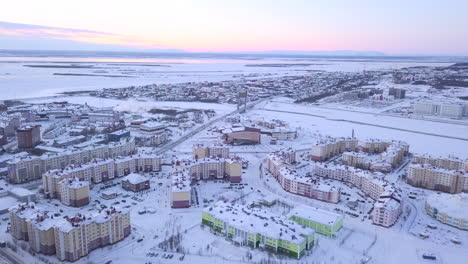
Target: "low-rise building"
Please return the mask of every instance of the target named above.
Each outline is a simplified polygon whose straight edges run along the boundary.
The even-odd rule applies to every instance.
[[[338,214],[328,211],[303,205],[295,207],[288,215],[289,219],[294,221],[301,225],[314,229],[318,233],[331,237],[335,237],[337,232],[342,228],[344,219],[343,215]]]
[[[257,128],[247,127],[235,127],[233,128],[222,130],[224,142],[227,144],[238,145],[253,145],[260,144],[261,142],[261,130]]]
[[[425,209],[427,214],[441,222],[445,224],[450,225],[463,230],[468,230],[468,194],[455,194],[457,195],[439,193],[441,194],[433,194],[427,197],[425,205]]]
[[[126,190],[136,192],[142,191],[150,188],[150,184],[149,179],[139,174],[133,173],[131,173],[123,178],[122,181],[122,187]]]
[[[204,209],[202,213],[202,224],[208,226],[217,234],[225,236],[235,244],[249,246],[252,248],[263,248],[275,253],[284,253],[296,259],[300,259],[307,251],[312,249],[314,245],[314,238],[315,232],[312,228],[306,227],[292,220],[279,216],[273,214],[263,209],[249,206],[244,206],[237,204],[230,204],[221,201]]]

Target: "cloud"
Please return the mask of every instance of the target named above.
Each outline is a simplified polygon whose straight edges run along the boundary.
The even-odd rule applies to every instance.
[[[97,44],[110,45],[114,45],[131,47],[149,49],[160,49],[165,47],[156,42],[135,37],[96,31],[51,27],[14,23],[4,22],[0,22],[0,35],[6,36],[44,39],[65,40]]]

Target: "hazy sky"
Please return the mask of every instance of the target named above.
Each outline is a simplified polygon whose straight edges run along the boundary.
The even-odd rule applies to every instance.
[[[28,29],[0,26],[0,49],[10,47],[16,43],[19,47],[36,38],[42,41],[49,39],[62,40],[57,46],[66,48],[68,41],[75,41],[102,44],[136,46],[146,48],[167,48],[191,51],[254,51],[277,50],[372,50],[396,54],[468,54],[468,0],[267,0],[199,0],[187,1],[167,0],[163,1],[153,0],[82,0],[78,1],[66,0],[14,0],[1,2],[0,21],[53,27],[49,28],[32,27]],[[88,30],[96,32],[65,30],[53,28],[64,28]]]

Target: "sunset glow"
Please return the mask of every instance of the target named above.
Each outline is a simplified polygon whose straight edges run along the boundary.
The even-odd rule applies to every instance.
[[[137,0],[130,6],[127,1],[81,1],[74,3],[67,1],[28,1],[21,0],[4,2],[2,9],[16,12],[3,12],[0,21],[20,24],[37,25],[37,27],[0,27],[1,38],[29,37],[46,38],[100,44],[126,46],[150,49],[160,48],[190,51],[261,51],[284,50],[314,51],[333,50],[371,50],[397,54],[468,54],[468,34],[461,32],[468,28],[465,11],[468,10],[468,3],[462,0],[438,1],[405,1],[401,0],[381,2],[367,0],[351,1],[340,0],[328,1],[306,1],[300,0],[286,1],[237,1],[233,2],[208,0],[194,1],[153,1]],[[446,2],[456,2],[456,6]]]

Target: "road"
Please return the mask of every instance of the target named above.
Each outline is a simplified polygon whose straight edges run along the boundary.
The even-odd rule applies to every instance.
[[[309,107],[316,108],[334,110],[338,111],[347,112],[351,112],[363,114],[366,114],[374,116],[385,116],[399,118],[404,119],[417,120],[421,120],[439,123],[444,123],[460,125],[468,126],[468,123],[466,122],[459,121],[455,120],[447,120],[434,118],[414,117],[407,117],[399,115],[387,113],[383,113],[369,112],[359,110],[349,109],[345,109],[333,107],[329,107],[317,105],[314,105]],[[280,101],[271,101],[274,102],[287,104],[298,105],[297,104]]]
[[[322,118],[332,121],[347,122],[362,125],[372,126],[377,127],[389,129],[396,130],[413,133],[426,135],[447,138],[459,140],[468,141],[468,138],[458,137],[438,134],[426,132],[412,130],[408,129],[392,127],[390,126],[380,125],[369,123],[364,122],[341,119],[329,118],[325,116],[322,115],[312,114],[300,112],[281,110],[266,109],[262,109],[265,111],[276,112],[288,113],[293,114],[310,116]]]
[[[211,120],[197,128],[185,135],[184,135],[178,139],[164,146],[156,152],[158,154],[162,154],[175,147],[191,137],[209,127],[217,122],[222,120],[228,116],[240,113],[240,110],[235,110],[231,112],[214,119]],[[271,100],[271,98],[267,98],[254,102],[252,102],[247,105],[247,109],[250,109],[257,104],[261,103],[267,100]]]
[[[2,258],[0,259],[5,259],[9,262],[6,263],[19,264],[23,264],[24,262],[15,255],[9,252],[9,250],[5,248],[0,248],[0,255]]]

